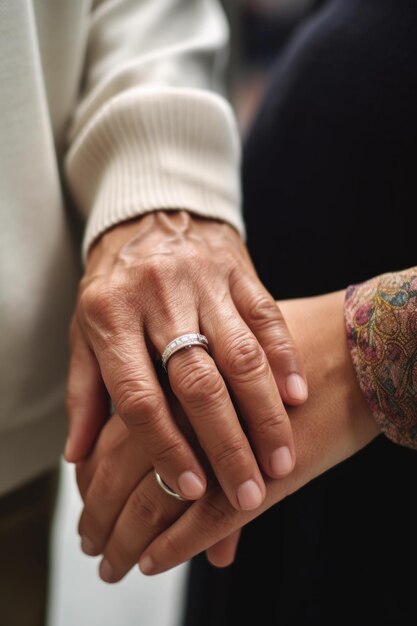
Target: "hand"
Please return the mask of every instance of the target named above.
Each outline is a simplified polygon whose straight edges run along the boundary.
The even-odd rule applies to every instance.
[[[233,507],[248,510],[259,507],[265,496],[263,473],[274,478],[282,477],[292,470],[295,459],[291,428],[283,402],[300,403],[306,399],[307,390],[303,368],[279,308],[260,282],[239,235],[229,226],[215,221],[192,217],[186,212],[160,212],[118,226],[103,235],[90,252],[73,320],[71,338],[72,353],[68,383],[69,440],[66,449],[67,461],[78,462],[87,456],[109,414],[108,393],[116,410],[126,424],[141,450],[145,450],[157,471],[173,490],[190,500],[201,497],[206,490],[207,478],[203,464],[175,420],[157,375],[155,365],[168,342],[184,333],[199,331],[208,337],[210,354],[198,347],[176,352],[168,362],[169,383],[180,403],[214,473]],[[241,424],[241,419],[247,428],[248,438]]]
[[[84,462],[77,465],[77,483],[85,506],[79,521],[79,532],[81,536],[81,547],[87,555],[96,556],[104,552],[105,557],[100,568],[101,577],[108,582],[114,582],[121,579],[137,561],[142,550],[161,530],[171,523],[189,506],[191,502],[180,502],[165,495],[157,485],[152,465],[147,455],[138,450],[134,439],[129,435],[129,431],[117,414],[114,414],[101,431],[92,455]],[[219,566],[226,566],[234,560],[235,550],[238,542],[239,530],[212,547],[211,561]],[[116,538],[119,534],[122,539],[114,542],[108,540],[112,533]],[[130,549],[119,549],[126,542]],[[141,520],[141,528],[137,528],[137,520]]]
[[[134,442],[126,432],[118,451],[111,452],[110,437],[105,451],[105,429],[91,459],[79,466],[78,479],[85,506],[80,522],[80,532],[87,537],[98,536],[95,554],[105,553],[101,571],[102,578],[110,583],[120,580],[140,558],[142,572],[149,574],[162,572],[205,550],[212,563],[225,566],[233,560],[240,528],[249,521],[329,468],[349,457],[377,436],[379,431],[359,388],[346,344],[343,316],[344,291],[329,295],[279,303],[294,337],[304,350],[311,391],[309,400],[302,406],[290,410],[297,452],[297,466],[289,477],[276,481],[268,480],[266,500],[256,512],[235,511],[218,485],[213,483],[204,499],[191,503],[181,503],[163,493],[156,483],[149,460],[135,454]],[[126,488],[123,471],[133,479]],[[140,471],[132,469],[143,461]]]

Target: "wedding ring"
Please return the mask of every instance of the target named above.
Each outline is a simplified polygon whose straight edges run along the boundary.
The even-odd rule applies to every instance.
[[[158,484],[165,493],[174,498],[178,500],[183,501],[185,500],[182,496],[173,491],[163,480],[157,471],[154,469],[156,480]]]
[[[166,372],[167,370],[167,364],[170,357],[176,352],[182,349],[186,348],[190,348],[194,346],[200,346],[208,351],[208,341],[206,337],[199,333],[195,332],[179,336],[167,344],[163,352],[161,357],[163,366]]]

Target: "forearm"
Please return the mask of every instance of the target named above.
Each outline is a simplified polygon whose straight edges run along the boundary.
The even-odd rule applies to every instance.
[[[300,469],[298,476],[294,476],[295,484],[288,487],[291,493],[300,487],[300,478],[304,482],[305,469],[309,467],[309,479],[313,478],[311,470],[314,466],[314,476],[319,474],[352,455],[378,435],[379,429],[375,422],[371,411],[362,393],[356,377],[347,342],[343,320],[343,311],[345,292],[341,291],[316,297],[280,302],[285,319],[298,344],[302,347],[310,390],[309,399],[304,407],[289,408],[289,414],[293,425],[297,454],[297,463]],[[270,485],[273,493],[275,485],[280,491],[281,485],[277,482]],[[323,454],[317,456],[317,446],[321,446]],[[290,486],[291,477],[287,481]]]

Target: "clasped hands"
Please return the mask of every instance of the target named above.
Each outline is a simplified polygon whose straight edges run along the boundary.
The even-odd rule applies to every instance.
[[[259,281],[240,236],[228,226],[181,212],[157,212],[107,231],[90,252],[71,329],[71,359],[68,384],[69,437],[65,453],[68,461],[77,463],[77,479],[84,506],[79,525],[84,553],[103,556],[99,575],[108,582],[118,581],[138,562],[146,575],[164,571],[205,550],[211,562],[222,567],[233,560],[241,527],[276,502],[367,443],[378,433],[356,383],[343,336],[343,293],[277,305]],[[201,332],[208,338],[210,353],[198,347],[176,352],[169,361],[166,379],[157,368],[163,349],[174,337],[189,332]],[[181,502],[165,494],[155,480],[154,468],[185,501]],[[330,311],[338,314],[326,319],[325,338],[314,325]],[[323,402],[323,387],[339,412],[330,416],[329,403]],[[301,345],[307,356],[304,366],[294,345]],[[307,403],[306,366],[311,394]],[[329,340],[333,342],[329,359]]]

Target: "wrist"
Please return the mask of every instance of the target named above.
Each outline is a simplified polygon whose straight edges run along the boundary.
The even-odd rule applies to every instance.
[[[186,210],[160,209],[120,223],[104,231],[93,243],[89,249],[86,261],[86,271],[92,267],[96,268],[102,258],[114,259],[125,254],[129,256],[134,252],[141,256],[150,253],[169,252],[173,243],[177,248],[181,243],[185,243],[190,234],[195,240],[199,238],[213,246],[220,248],[226,243],[240,248],[241,253],[247,256],[246,247],[241,236],[236,229],[227,222],[198,215],[191,213]],[[166,250],[165,244],[169,244],[170,249]]]
[[[359,385],[353,365],[346,337],[344,321],[344,290],[321,296],[281,302],[280,306],[294,339],[301,348],[305,363],[310,392],[309,398],[305,406],[289,409],[291,418],[295,420],[305,412],[312,420],[317,419],[316,423],[310,427],[314,429],[314,437],[308,435],[309,423],[303,421],[301,428],[294,428],[296,437],[297,457],[311,455],[312,443],[322,446],[326,451],[320,465],[315,464],[317,474],[350,456],[378,435],[380,431],[367,404]]]

